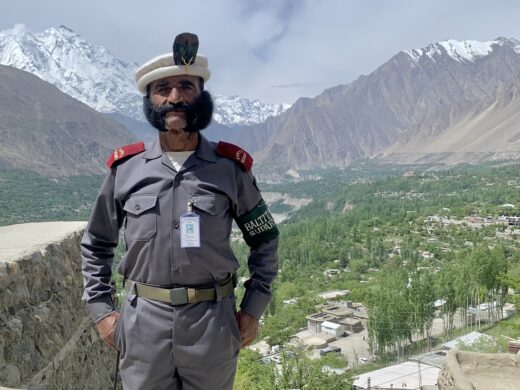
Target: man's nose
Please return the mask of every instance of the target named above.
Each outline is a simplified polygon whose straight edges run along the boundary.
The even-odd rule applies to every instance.
[[[176,103],[182,102],[182,98],[180,93],[178,89],[175,87],[173,87],[170,92],[169,96],[168,97],[168,102],[171,103],[175,104]]]

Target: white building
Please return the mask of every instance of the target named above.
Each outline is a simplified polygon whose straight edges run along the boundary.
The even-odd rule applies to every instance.
[[[354,389],[359,390],[371,389],[388,390],[407,390],[430,389],[436,388],[437,378],[441,369],[426,364],[414,362],[406,362],[400,364],[387,367],[360,375],[354,382]]]
[[[479,332],[474,331],[450,341],[443,344],[443,348],[447,349],[451,349],[458,348],[458,344],[459,342],[463,343],[467,345],[471,345],[478,342],[482,339],[489,341],[493,340],[493,337]]]
[[[344,329],[342,325],[328,321],[324,321],[321,325],[321,332],[327,335],[330,335],[336,337],[340,337],[344,334]]]

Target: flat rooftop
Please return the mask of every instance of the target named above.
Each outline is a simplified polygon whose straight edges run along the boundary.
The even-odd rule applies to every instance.
[[[341,304],[336,304],[338,305],[328,305],[324,306],[321,308],[322,312],[340,317],[343,317],[352,316],[355,311],[354,309],[350,308],[345,305]]]
[[[322,312],[317,312],[319,313],[314,313],[306,317],[307,320],[322,322],[325,321],[338,320],[338,317],[334,315]]]
[[[354,383],[357,389],[368,389],[368,378],[370,378],[370,388],[374,389],[378,386],[383,389],[387,389],[392,388],[397,390],[404,389],[419,389],[419,383],[424,386],[437,384],[437,379],[440,369],[424,364],[420,364],[420,372],[421,380],[419,380],[419,367],[418,363],[412,362],[407,362],[387,367],[360,375]]]
[[[61,241],[73,233],[78,232],[85,228],[88,223],[84,221],[74,221],[70,222],[45,222],[20,224],[4,226],[0,227],[0,262],[13,262],[22,257],[44,249],[47,245]]]
[[[324,299],[335,299],[339,297],[345,296],[350,294],[350,291],[348,290],[331,290],[333,291],[328,291],[318,294],[317,296]]]
[[[352,318],[346,318],[344,319],[343,319],[339,322],[340,324],[349,325],[353,325],[362,324],[361,320]]]

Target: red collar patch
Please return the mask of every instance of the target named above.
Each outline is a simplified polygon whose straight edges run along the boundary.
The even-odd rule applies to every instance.
[[[115,150],[106,161],[108,168],[112,168],[115,163],[123,160],[129,157],[142,152],[145,150],[144,142],[141,141],[136,143],[124,146]]]
[[[243,165],[246,171],[250,171],[252,167],[253,163],[253,159],[246,151],[239,147],[233,144],[221,141],[219,141],[216,150],[218,154],[231,159]]]

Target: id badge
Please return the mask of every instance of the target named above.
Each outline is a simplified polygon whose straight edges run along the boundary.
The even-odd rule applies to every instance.
[[[180,220],[181,236],[181,248],[200,248],[200,216],[193,212],[189,212],[181,216]]]

